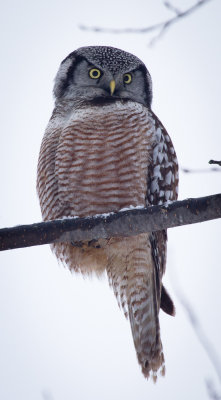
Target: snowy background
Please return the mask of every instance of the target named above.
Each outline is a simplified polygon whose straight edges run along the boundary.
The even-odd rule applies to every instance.
[[[221,359],[220,339],[221,335],[221,295],[220,291],[221,271],[221,221],[216,221],[170,229],[169,236],[167,272],[164,281],[176,304],[177,314],[174,319],[160,312],[162,338],[166,362],[166,378],[159,378],[157,385],[143,378],[137,362],[129,326],[118,306],[105,278],[100,281],[96,279],[84,280],[59,266],[49,247],[43,246],[9,251],[0,253],[0,399],[5,400],[107,400],[118,399],[137,400],[166,398],[171,400],[208,399],[205,380],[210,380],[221,394],[221,386],[212,363],[196,336],[185,311],[175,293],[178,285],[189,301],[201,322],[203,329],[215,350],[217,358]],[[189,168],[209,168],[208,159],[221,159],[220,99],[221,93],[221,54],[220,50],[221,32],[221,1],[213,0],[193,14],[174,25],[154,47],[147,47],[151,35],[101,34],[79,30],[78,25],[110,27],[145,27],[171,17],[173,13],[165,8],[160,0],[119,1],[83,0],[76,2],[72,0],[12,0],[1,5],[1,75],[1,124],[0,169],[1,188],[0,205],[0,227],[37,222],[42,220],[35,187],[37,160],[43,133],[53,108],[52,90],[54,77],[61,61],[73,50],[84,45],[111,45],[136,54],[146,63],[153,80],[153,109],[168,130],[176,149],[180,165]],[[221,173],[185,174],[181,172],[179,198],[197,197],[221,192]],[[185,9],[194,2],[177,0],[176,6]]]

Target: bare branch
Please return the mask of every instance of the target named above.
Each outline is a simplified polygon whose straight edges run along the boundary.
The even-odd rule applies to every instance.
[[[51,393],[47,390],[43,390],[42,392],[42,396],[43,400],[53,400],[54,398]]]
[[[181,167],[178,169],[184,173],[206,173],[217,172],[221,173],[221,169],[219,168],[201,168],[203,169],[199,168],[192,168],[194,169]]]
[[[221,382],[221,361],[218,355],[216,350],[213,346],[213,341],[209,340],[195,311],[193,306],[183,291],[179,283],[177,278],[175,269],[173,268],[172,274],[170,275],[172,286],[176,296],[183,307],[186,313],[190,323],[198,339],[211,362],[218,377]],[[207,390],[210,398],[216,400],[221,399],[216,392],[213,385],[211,381],[206,381]]]
[[[164,6],[175,13],[177,15],[178,15],[182,12],[181,11],[169,2],[168,1],[164,1]]]
[[[192,304],[190,304],[180,287],[178,289],[177,284],[175,286],[173,285],[174,290],[177,297],[184,308],[187,314],[189,320],[194,330],[196,335],[198,338],[208,357],[213,365],[214,368],[220,381],[221,381],[221,362],[218,356],[216,351],[213,346],[211,341],[208,338],[202,327],[200,322],[193,308]]]
[[[206,173],[217,172],[221,172],[221,169],[219,168],[214,167],[212,168],[192,168],[194,169],[181,167],[178,169],[184,173]],[[221,161],[217,161],[211,160],[207,163],[212,164],[216,164],[221,166]]]
[[[89,27],[84,25],[80,25],[79,28],[83,30],[91,31],[99,33],[128,34],[129,33],[136,34],[140,34],[149,33],[155,31],[159,32],[151,40],[149,44],[152,45],[161,37],[165,34],[169,27],[170,27],[175,23],[179,21],[183,18],[188,16],[211,0],[199,0],[192,6],[184,11],[179,10],[173,6],[168,2],[164,2],[164,5],[171,10],[175,12],[175,16],[165,21],[143,28],[127,28],[123,29],[109,28],[93,27]]]
[[[143,209],[135,209],[91,217],[83,218],[70,218],[14,227],[12,228],[5,228],[0,230],[0,250],[6,250],[45,244],[56,242],[76,242],[84,240],[89,240],[101,238],[108,238],[116,236],[131,236],[146,232],[154,231],[190,224],[221,218],[221,194],[217,194],[211,196],[172,202],[159,206],[153,206]]]
[[[211,380],[207,380],[205,381],[206,385],[208,394],[210,399],[215,400],[221,400],[221,395],[218,394],[215,388],[214,384]]]
[[[220,166],[221,166],[221,161],[210,160],[209,163],[210,164],[216,164]]]

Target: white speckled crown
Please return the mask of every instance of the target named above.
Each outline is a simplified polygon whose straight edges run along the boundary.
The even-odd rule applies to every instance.
[[[141,60],[132,54],[124,51],[117,48],[104,46],[91,46],[87,47],[82,47],[78,49],[75,53],[79,56],[79,55],[84,57],[90,62],[94,63],[96,59],[96,63],[102,68],[108,68],[113,74],[119,71],[129,70],[137,68],[140,65],[144,65]]]

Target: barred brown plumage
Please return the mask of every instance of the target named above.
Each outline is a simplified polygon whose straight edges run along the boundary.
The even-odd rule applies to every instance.
[[[56,98],[55,108],[43,138],[39,157],[37,187],[42,213],[44,220],[74,216],[84,217],[113,211],[116,212],[123,208],[159,204],[177,198],[178,170],[176,155],[171,141],[165,129],[150,108],[151,94],[151,81],[150,76],[143,63],[136,57],[117,49],[97,47],[81,48],[71,54],[62,63],[56,78],[54,91]],[[159,313],[160,305],[167,313],[174,314],[174,308],[168,294],[162,286],[162,276],[165,270],[166,256],[166,231],[131,236],[76,243],[53,243],[52,248],[58,258],[72,270],[86,274],[94,273],[100,275],[106,271],[120,307],[129,318],[138,359],[144,375],[148,377],[151,371],[155,380],[159,369],[164,375],[164,358],[160,336]],[[87,74],[93,64],[100,72],[97,82]],[[132,81],[127,87],[123,77],[125,73],[130,73]],[[109,86],[113,80],[115,91],[112,95]],[[118,61],[111,67],[115,54]]]

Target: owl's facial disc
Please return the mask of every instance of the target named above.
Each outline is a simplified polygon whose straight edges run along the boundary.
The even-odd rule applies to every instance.
[[[130,72],[120,71],[111,71],[107,68],[102,68],[96,65],[91,65],[87,60],[83,60],[77,67],[74,75],[76,87],[81,86],[82,90],[89,101],[99,101],[103,102],[111,100],[112,101],[123,100],[133,100],[146,105],[146,97],[144,80],[145,80],[143,72],[138,68]],[[85,69],[85,77],[82,76]]]
[[[152,84],[150,74],[142,61],[134,55],[119,49],[106,46],[89,46],[80,48],[69,54],[62,62],[56,76],[54,88],[54,93],[57,105],[62,100],[73,102],[77,101],[78,103],[94,101],[98,100],[101,103],[105,101],[130,100],[140,103],[150,108],[152,99]]]

